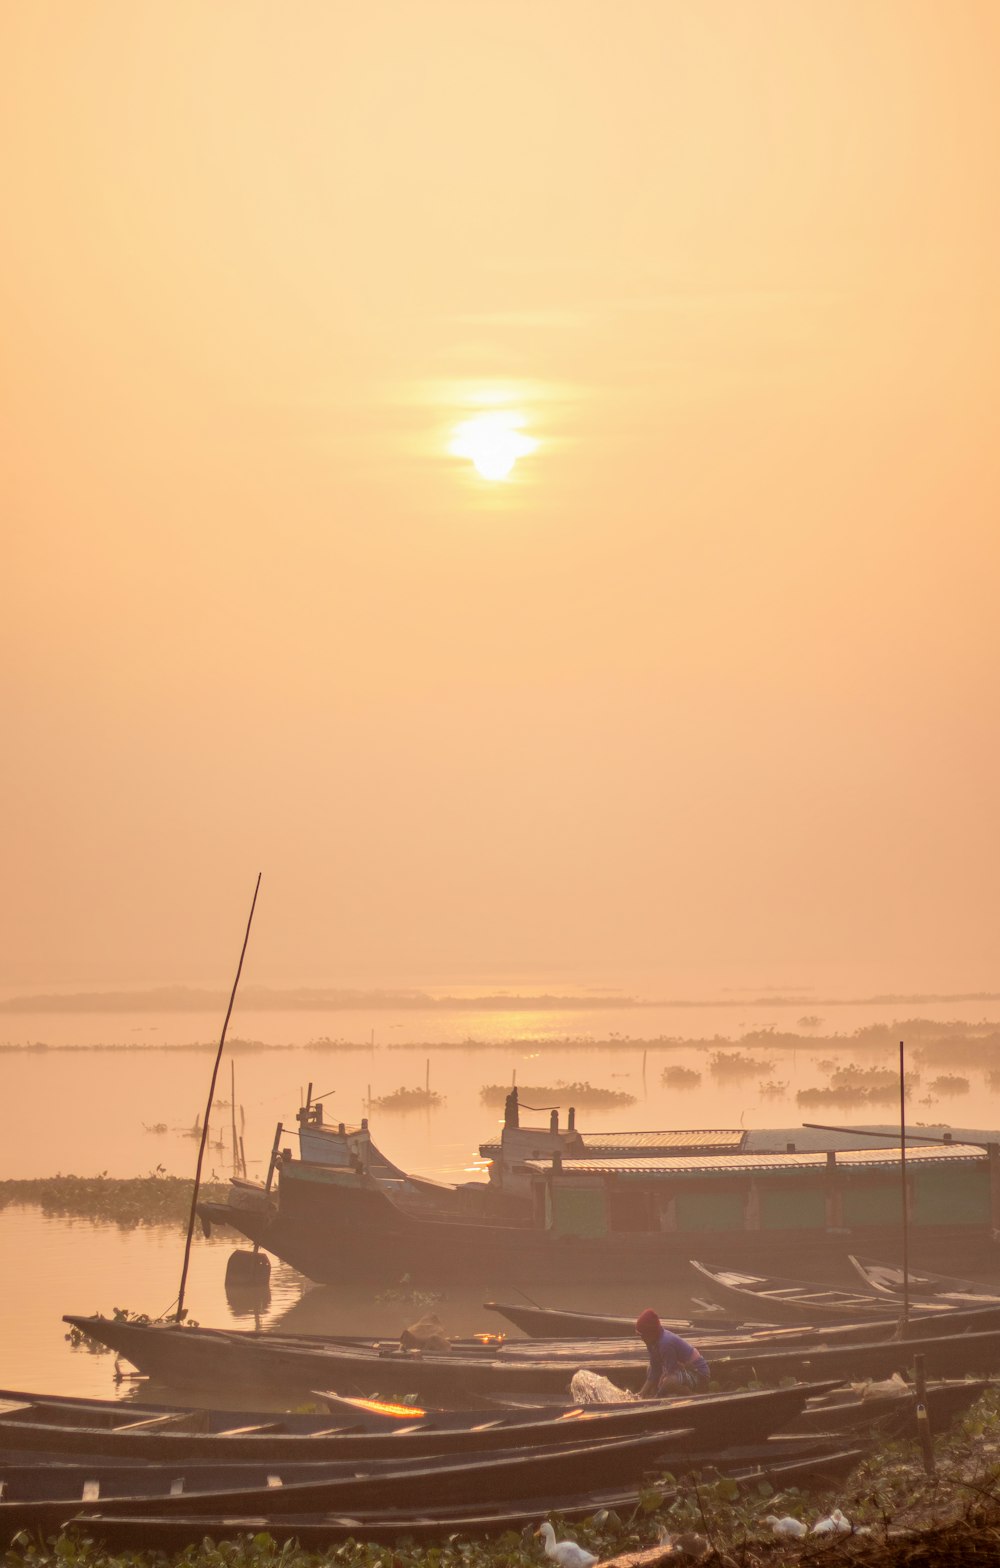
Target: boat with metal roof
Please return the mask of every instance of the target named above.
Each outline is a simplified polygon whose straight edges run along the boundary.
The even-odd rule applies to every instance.
[[[277,1165],[278,1193],[273,1211],[227,1211],[224,1216],[254,1242],[323,1284],[351,1279],[392,1285],[405,1272],[415,1285],[469,1283],[492,1285],[601,1282],[613,1278],[622,1283],[677,1282],[679,1268],[711,1247],[731,1268],[785,1272],[851,1277],[848,1252],[893,1251],[900,1229],[900,1149],[882,1147],[841,1151],[708,1154],[564,1161],[558,1152],[548,1159],[527,1160],[533,1201],[522,1211],[501,1218],[405,1205],[364,1173],[345,1183],[325,1167],[281,1156]],[[911,1249],[914,1266],[984,1270],[1000,1223],[1000,1146],[920,1144],[907,1151],[906,1177]],[[218,1206],[205,1202],[199,1212],[210,1221],[218,1217]]]

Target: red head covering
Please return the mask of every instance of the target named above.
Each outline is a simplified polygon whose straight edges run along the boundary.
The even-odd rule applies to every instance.
[[[635,1325],[637,1333],[647,1342],[655,1340],[662,1330],[662,1324],[657,1314],[651,1309],[647,1308],[638,1317]]]

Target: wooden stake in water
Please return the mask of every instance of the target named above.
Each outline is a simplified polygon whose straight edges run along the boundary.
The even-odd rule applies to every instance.
[[[235,1062],[231,1059],[231,1118],[232,1152],[234,1174],[240,1174],[239,1155],[239,1143],[236,1119],[235,1068]]]
[[[909,1228],[907,1190],[906,1147],[905,1091],[905,1077],[904,1042],[899,1041],[899,1052],[900,1124],[902,1229],[902,1253],[903,1291],[902,1324],[905,1330],[909,1317]]]
[[[207,1102],[206,1114],[199,1147],[192,1197],[175,1318],[179,1323],[184,1317],[184,1298],[202,1169],[212,1107],[218,1074],[227,1031],[242,970],[261,879],[259,872],[256,884],[237,970],[224,1022],[213,1069]]]

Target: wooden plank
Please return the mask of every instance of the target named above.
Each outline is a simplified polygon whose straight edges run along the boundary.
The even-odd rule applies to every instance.
[[[146,1430],[153,1431],[168,1428],[176,1429],[186,1427],[193,1430],[200,1422],[201,1418],[191,1411],[179,1410],[114,1426],[111,1430],[117,1432],[137,1432]]]
[[[226,1437],[262,1434],[281,1434],[287,1431],[286,1423],[280,1421],[277,1421],[224,1429],[217,1435]]]

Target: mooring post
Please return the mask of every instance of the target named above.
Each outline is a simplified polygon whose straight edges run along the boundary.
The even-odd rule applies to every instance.
[[[917,1434],[920,1442],[925,1472],[931,1478],[936,1474],[936,1465],[933,1450],[932,1435],[927,1407],[925,1357],[923,1353],[916,1353],[914,1359]]]

